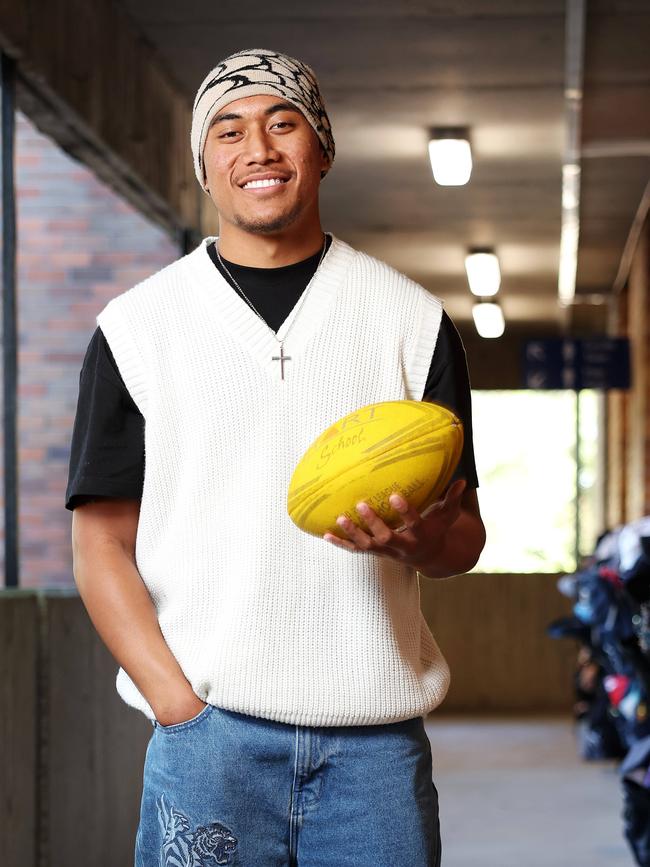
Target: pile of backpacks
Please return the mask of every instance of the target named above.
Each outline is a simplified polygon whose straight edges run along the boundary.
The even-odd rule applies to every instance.
[[[574,680],[575,700],[573,711],[577,727],[580,756],[585,760],[620,759],[619,770],[622,784],[624,833],[638,865],[650,867],[650,516],[606,532],[599,537],[594,553],[579,572],[564,576],[558,581],[558,590],[573,600],[573,616],[559,619],[550,624],[547,631],[551,637],[577,639],[579,650]]]

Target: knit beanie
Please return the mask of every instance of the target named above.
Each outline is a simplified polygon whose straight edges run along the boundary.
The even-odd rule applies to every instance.
[[[204,176],[203,152],[211,119],[222,107],[238,99],[261,94],[278,95],[298,108],[315,131],[329,159],[328,171],[334,159],[335,147],[330,124],[314,72],[307,64],[287,55],[264,49],[250,49],[237,52],[227,57],[209,72],[199,87],[194,101],[191,134],[191,144],[196,176],[203,190],[207,193]]]

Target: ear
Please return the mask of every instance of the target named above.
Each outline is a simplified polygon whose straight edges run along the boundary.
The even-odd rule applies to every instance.
[[[321,142],[320,149],[320,157],[321,175],[321,179],[324,178],[330,166],[330,159]]]

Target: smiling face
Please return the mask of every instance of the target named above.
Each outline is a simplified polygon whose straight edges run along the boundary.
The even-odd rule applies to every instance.
[[[248,233],[272,235],[292,228],[301,231],[318,221],[318,193],[322,172],[328,168],[329,161],[313,128],[298,109],[276,95],[257,95],[236,100],[223,107],[213,119],[206,140],[203,157],[207,187],[219,214],[221,227],[224,221],[231,226]]]

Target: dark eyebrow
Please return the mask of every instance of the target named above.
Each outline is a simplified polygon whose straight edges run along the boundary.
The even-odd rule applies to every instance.
[[[278,111],[291,111],[299,114],[301,113],[299,109],[290,103],[286,102],[280,102],[272,105],[265,109],[264,114],[268,116]],[[237,120],[242,119],[242,115],[230,112],[226,112],[215,115],[210,124],[209,129],[218,122],[230,120]]]

